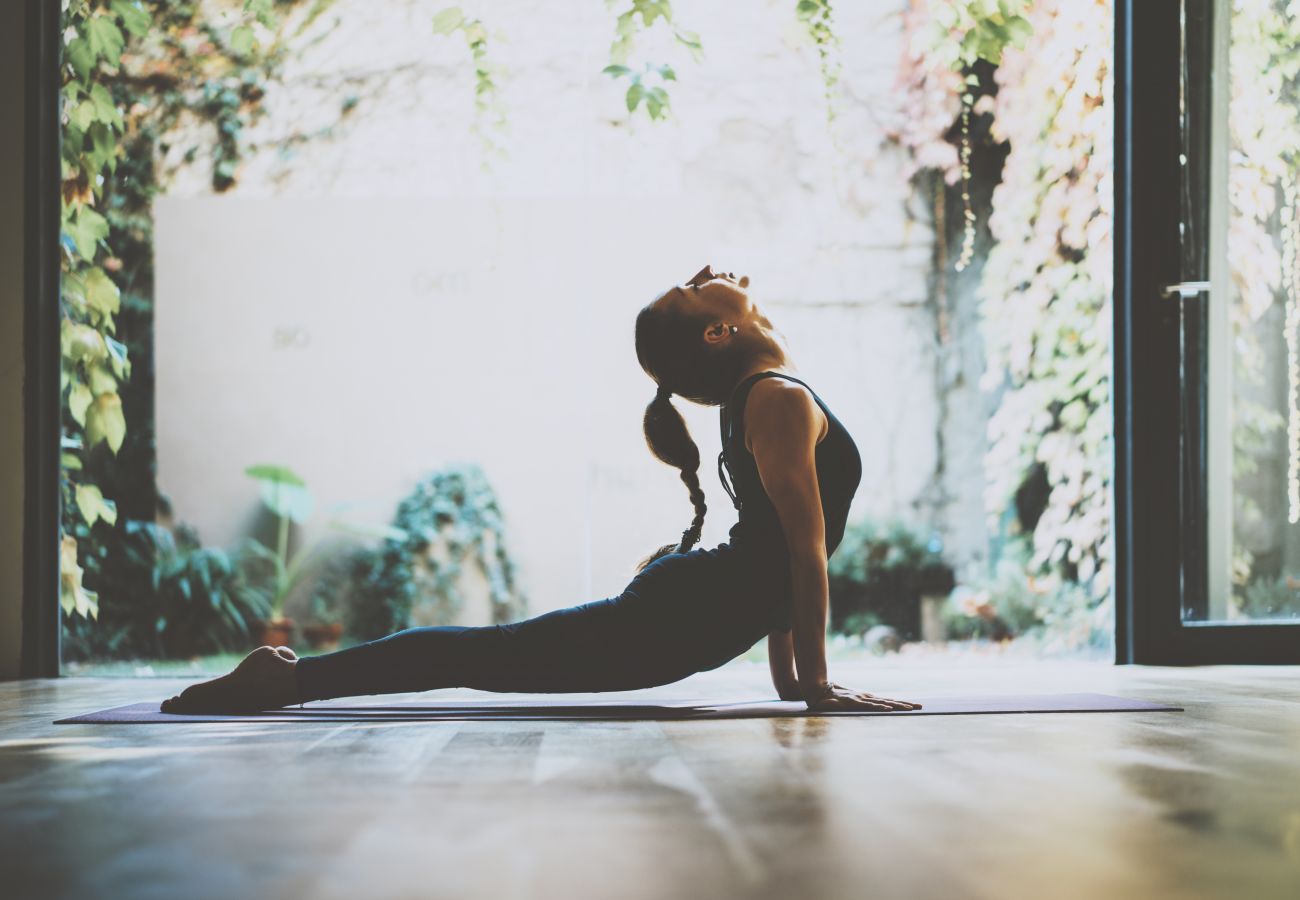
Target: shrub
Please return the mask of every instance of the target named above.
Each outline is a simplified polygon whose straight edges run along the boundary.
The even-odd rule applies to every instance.
[[[928,537],[899,520],[880,523],[864,520],[848,525],[841,543],[827,564],[831,596],[831,631],[838,633],[858,633],[864,623],[892,625],[906,639],[917,638],[920,628],[919,599],[924,594],[947,594],[953,587],[953,572],[942,556],[942,543],[936,534]]]
[[[251,622],[271,612],[253,559],[242,546],[234,552],[203,546],[196,531],[185,523],[172,528],[149,521],[125,520],[120,538],[121,552],[106,561],[98,620],[65,619],[65,655],[69,660],[100,657],[174,658],[246,648],[249,642]]]

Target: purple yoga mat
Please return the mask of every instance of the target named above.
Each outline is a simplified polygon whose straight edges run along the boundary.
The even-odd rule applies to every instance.
[[[810,713],[802,702],[762,700],[725,702],[690,700],[637,704],[616,701],[530,700],[455,700],[367,705],[330,701],[246,715],[189,715],[161,713],[157,700],[105,709],[59,720],[53,724],[146,724],[214,722],[421,721],[635,720],[680,720],[822,716],[894,716],[1032,713],[1155,711],[1181,711],[1181,708],[1137,699],[1090,693],[1045,694],[915,698],[924,707],[920,710],[893,712],[878,711]]]

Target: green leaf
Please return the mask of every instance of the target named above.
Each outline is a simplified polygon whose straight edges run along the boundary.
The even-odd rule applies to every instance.
[[[673,81],[677,80],[675,72],[670,65],[661,65],[658,70],[661,77],[666,81]]]
[[[89,134],[91,138],[93,163],[98,169],[108,168],[111,172],[115,172],[117,163],[116,146],[113,134],[109,126],[101,122],[96,122],[89,128]]]
[[[117,391],[118,382],[110,370],[100,362],[88,366],[89,386],[92,394],[96,395]]]
[[[104,217],[90,207],[82,206],[78,211],[75,219],[71,224],[69,234],[82,258],[88,261],[93,260],[96,253],[98,241],[106,238],[109,233],[109,225]]]
[[[446,35],[456,30],[463,23],[464,15],[460,7],[453,6],[444,9],[435,14],[433,18],[433,30],[435,34]]]
[[[83,467],[82,460],[74,454],[68,453],[62,453],[60,461],[61,467],[66,470],[73,471],[80,471]]]
[[[1010,44],[1017,49],[1022,49],[1033,34],[1033,27],[1029,20],[1021,16],[1015,16],[1008,19],[1006,23],[1006,28]]]
[[[66,328],[68,344],[67,356],[73,362],[83,361],[89,363],[104,359],[108,354],[107,348],[102,335],[98,330],[90,326],[78,323],[68,323]]]
[[[99,121],[112,125],[120,130],[123,124],[121,113],[107,88],[101,83],[96,82],[90,89],[90,98],[93,103],[95,116]]]
[[[116,454],[123,443],[126,431],[126,425],[120,396],[114,392],[98,395],[88,409],[86,415],[86,436],[88,445],[92,447],[102,441],[107,443],[111,451]]]
[[[602,74],[607,74],[615,78],[624,76],[630,74],[632,70],[628,66],[619,64],[611,64],[602,69]]]
[[[274,28],[276,23],[272,5],[273,0],[245,0],[244,9],[246,13],[251,12],[261,24],[268,28]]]
[[[68,405],[69,413],[78,425],[85,426],[87,410],[94,398],[93,394],[90,389],[85,383],[78,382],[72,386],[69,394]]]
[[[245,469],[245,474],[260,481],[288,484],[301,486],[305,486],[305,481],[288,467],[268,464],[251,465]]]
[[[77,506],[88,526],[93,526],[101,516],[104,500],[101,489],[97,485],[91,484],[77,484],[75,492],[75,498]]]
[[[124,39],[120,29],[112,19],[104,15],[94,15],[85,24],[86,36],[91,53],[96,57],[104,59],[109,65],[115,68],[119,65],[121,51],[124,44]]]
[[[130,375],[130,361],[128,355],[128,349],[125,344],[105,334],[104,338],[111,366],[114,373],[119,379],[127,379]]]
[[[142,8],[138,3],[131,0],[112,0],[111,8],[121,19],[124,26],[132,35],[141,36],[147,32],[151,23],[149,13]]]
[[[89,42],[85,38],[77,37],[67,43],[65,50],[65,58],[72,67],[77,76],[84,80],[88,78],[95,64],[95,55],[91,50]]]
[[[78,546],[76,540],[70,535],[65,534],[62,539],[60,550],[60,604],[65,614],[70,616],[74,614],[97,619],[98,611],[98,598],[96,593],[86,590],[82,585],[83,570],[78,561]]]
[[[116,314],[120,308],[120,293],[117,287],[101,268],[93,267],[86,274],[84,283],[85,297],[91,308],[106,316]]]
[[[626,107],[629,112],[633,112],[644,97],[645,93],[645,89],[639,81],[632,84],[629,88],[626,94]]]
[[[250,54],[254,46],[254,34],[252,28],[247,25],[241,25],[232,30],[230,38],[230,48],[236,55],[245,56]]]
[[[96,111],[95,104],[89,100],[83,100],[74,107],[69,115],[69,121],[82,131],[86,130],[95,119],[96,115]]]

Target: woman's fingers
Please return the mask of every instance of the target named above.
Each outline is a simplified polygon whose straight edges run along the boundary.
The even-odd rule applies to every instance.
[[[863,692],[859,692],[861,701],[878,705],[884,705],[887,709],[902,710],[906,710],[921,709],[920,704],[916,704],[908,701],[902,701],[879,697],[875,695]]]

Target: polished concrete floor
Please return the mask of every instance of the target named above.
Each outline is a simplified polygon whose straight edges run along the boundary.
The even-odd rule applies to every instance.
[[[1174,702],[1187,712],[785,719],[681,722],[356,723],[52,726],[54,717],[170,694],[178,681],[71,679],[0,684],[0,895],[7,897],[250,898],[311,897],[552,898],[1053,898],[1300,898],[1300,669],[1217,667],[1182,670],[1053,663],[895,664],[883,662],[835,666],[836,680],[897,697],[1085,690]],[[744,662],[638,697],[752,699],[769,695],[763,665]]]

